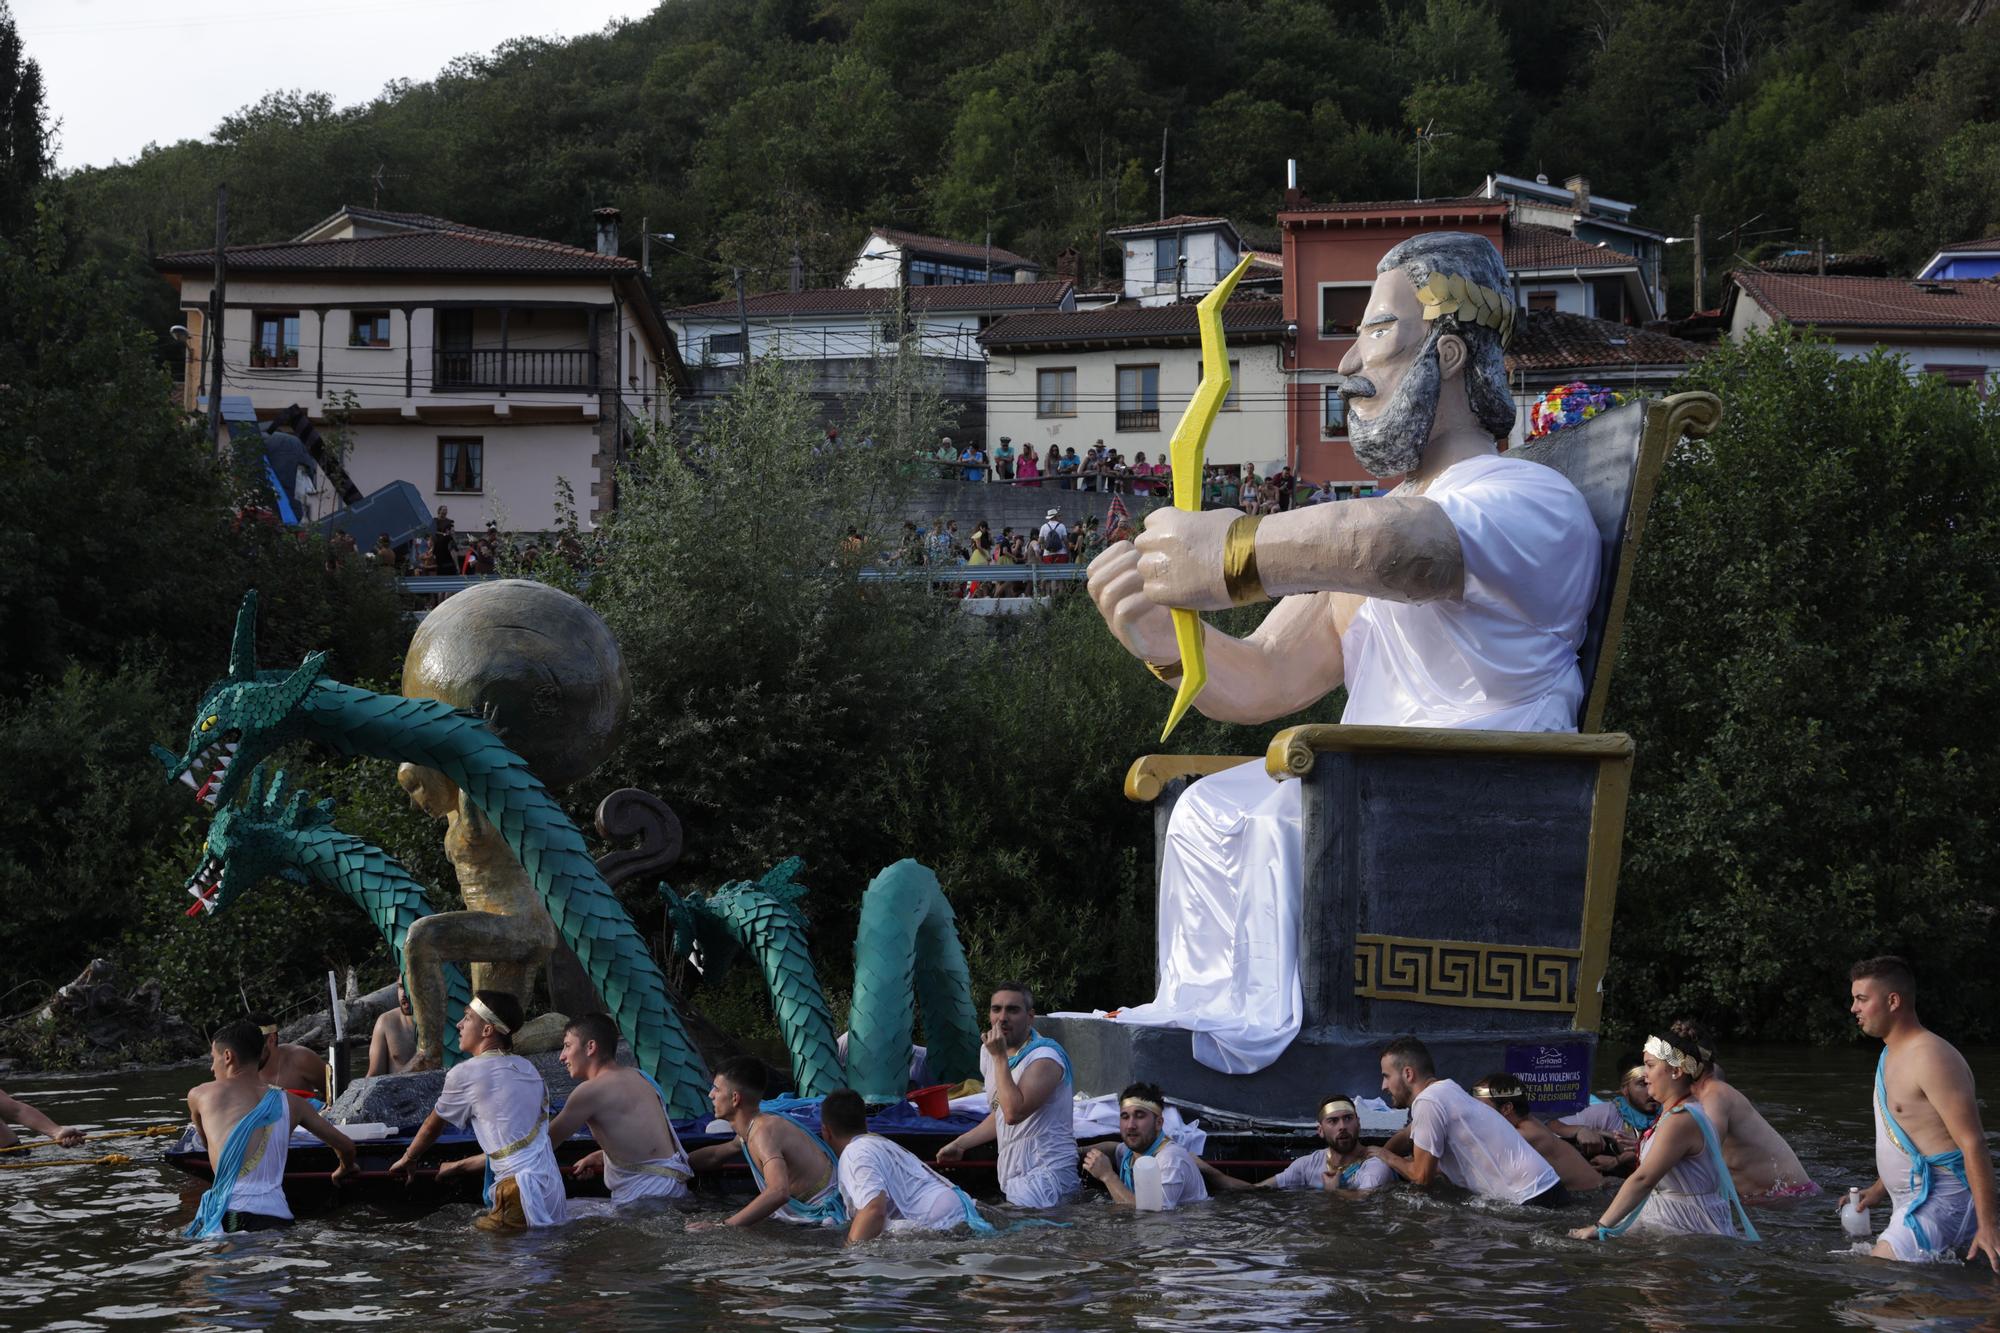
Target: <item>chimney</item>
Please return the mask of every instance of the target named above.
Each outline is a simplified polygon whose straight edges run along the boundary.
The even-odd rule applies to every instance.
[[[1057,254],[1055,264],[1055,276],[1059,279],[1066,279],[1074,282],[1079,280],[1080,256],[1079,251],[1074,247],[1066,247]]]
[[[1303,206],[1305,198],[1299,186],[1297,159],[1287,159],[1286,168],[1286,186],[1281,207],[1287,209],[1295,209]]]
[[[618,257],[620,247],[619,224],[620,210],[614,207],[603,207],[593,211],[596,227],[596,253],[602,256]]]
[[[1566,179],[1565,186],[1572,194],[1576,213],[1579,218],[1590,216],[1590,186],[1587,177],[1577,175]]]

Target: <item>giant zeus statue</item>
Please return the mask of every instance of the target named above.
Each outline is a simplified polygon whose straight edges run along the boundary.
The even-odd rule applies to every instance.
[[[1339,368],[1353,450],[1370,473],[1404,480],[1387,496],[1251,518],[1233,511],[1155,510],[1138,540],[1109,547],[1090,567],[1089,589],[1109,628],[1127,650],[1170,684],[1181,673],[1169,608],[1215,610],[1275,598],[1280,603],[1242,640],[1204,628],[1209,681],[1194,705],[1216,720],[1259,724],[1294,712],[1345,684],[1345,723],[1522,731],[1575,731],[1584,688],[1577,655],[1599,576],[1599,536],[1584,498],[1559,471],[1499,452],[1515,420],[1501,349],[1514,317],[1513,293],[1499,252],[1476,234],[1423,233],[1393,247],[1381,261],[1354,346]],[[1297,1034],[1296,957],[1301,870],[1300,783],[1273,781],[1260,760],[1195,782],[1173,809],[1161,857],[1161,1000],[1120,1014],[1120,1021],[1193,1028],[1197,1058],[1216,1069],[1246,1073],[1268,1066]],[[1191,1013],[1187,994],[1207,994],[1218,1002]]]

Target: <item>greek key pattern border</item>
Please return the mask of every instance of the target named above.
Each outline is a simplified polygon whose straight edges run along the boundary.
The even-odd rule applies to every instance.
[[[1355,941],[1355,995],[1365,998],[1473,1008],[1572,1013],[1577,1011],[1576,978],[1583,951],[1549,946],[1499,944],[1360,934]]]

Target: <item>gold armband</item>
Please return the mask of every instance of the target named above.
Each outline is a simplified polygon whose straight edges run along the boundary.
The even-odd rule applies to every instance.
[[[1262,517],[1247,515],[1234,519],[1226,533],[1223,561],[1223,577],[1226,591],[1233,605],[1240,606],[1267,600],[1257,570],[1255,544],[1255,534]]]
[[[1144,663],[1149,672],[1162,682],[1171,684],[1178,680],[1183,674],[1183,665],[1177,661],[1170,664],[1162,665],[1149,662]]]

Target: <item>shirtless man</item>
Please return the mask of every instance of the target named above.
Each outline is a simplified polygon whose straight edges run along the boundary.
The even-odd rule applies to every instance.
[[[211,1081],[191,1089],[187,1099],[191,1121],[205,1144],[215,1183],[205,1194],[186,1236],[199,1237],[282,1226],[293,1218],[282,1187],[292,1127],[303,1126],[334,1150],[340,1160],[331,1180],[339,1186],[357,1170],[354,1144],[303,1099],[285,1094],[260,1076],[269,1038],[254,1023],[239,1020],[218,1030],[211,1039]]]
[[[1659,1107],[1648,1091],[1641,1057],[1634,1052],[1622,1066],[1625,1070],[1618,1091],[1609,1099],[1595,1102],[1570,1115],[1547,1122],[1551,1133],[1575,1145],[1591,1164],[1605,1174],[1626,1174],[1637,1165],[1639,1138],[1658,1121]]]
[[[1694,1092],[1720,1140],[1738,1195],[1746,1205],[1817,1196],[1821,1193],[1791,1148],[1743,1093],[1727,1083],[1715,1062],[1715,1044],[1704,1028],[1691,1020],[1676,1021],[1667,1035],[1692,1044],[1710,1068],[1694,1083]]]
[[[615,1059],[619,1035],[615,1024],[607,1014],[593,1013],[571,1020],[566,1027],[560,1053],[567,1072],[579,1082],[548,1129],[551,1145],[559,1145],[586,1124],[599,1148],[573,1165],[572,1174],[580,1176],[602,1173],[614,1206],[621,1207],[644,1200],[676,1200],[688,1197],[692,1170],[665,1110],[665,1098],[651,1078],[637,1069],[617,1065]]]
[[[1196,1159],[1211,1190],[1236,1191],[1261,1188],[1283,1190],[1321,1190],[1352,1195],[1386,1186],[1395,1181],[1395,1174],[1360,1146],[1358,1112],[1352,1098],[1338,1094],[1323,1099],[1318,1110],[1318,1131],[1326,1147],[1297,1158],[1282,1171],[1254,1184],[1232,1177],[1200,1158]]]
[[[1563,1187],[1573,1195],[1601,1190],[1605,1185],[1604,1177],[1574,1148],[1529,1114],[1530,1102],[1525,1087],[1515,1075],[1502,1071],[1487,1075],[1472,1088],[1472,1096],[1497,1110],[1556,1171]]]
[[[1049,1208],[1074,1197],[1080,1190],[1072,1104],[1074,1084],[1069,1058],[1059,1043],[1035,1033],[1033,993],[1020,981],[1004,981],[994,988],[989,1003],[989,1027],[979,1061],[992,1109],[983,1123],[941,1147],[935,1156],[940,1163],[961,1161],[967,1148],[997,1142],[999,1183],[1008,1202],[1022,1208]]]
[[[732,1141],[695,1150],[688,1157],[696,1171],[717,1169],[739,1152],[749,1163],[759,1193],[727,1219],[725,1225],[747,1227],[774,1215],[812,1225],[846,1225],[848,1219],[835,1176],[836,1155],[825,1143],[786,1117],[761,1113],[760,1102],[767,1088],[767,1073],[762,1062],[752,1057],[735,1057],[718,1067],[712,1084],[711,1103],[716,1118],[726,1120],[737,1133]],[[693,1223],[689,1229],[701,1229],[705,1224]]]
[[[1971,1071],[1959,1051],[1923,1026],[1915,1013],[1913,969],[1902,958],[1887,956],[1860,961],[1850,971],[1850,1008],[1864,1034],[1884,1040],[1874,1090],[1878,1179],[1861,1195],[1864,1208],[1889,1197],[1895,1207],[1872,1252],[1875,1256],[1909,1263],[1954,1256],[1962,1244],[1967,1262],[1984,1255],[1991,1268],[2000,1273],[2000,1206]]]
[[[1115,1204],[1130,1207],[1136,1206],[1135,1165],[1140,1157],[1151,1157],[1157,1161],[1164,1205],[1168,1209],[1209,1199],[1197,1158],[1165,1135],[1165,1096],[1157,1085],[1141,1083],[1128,1086],[1120,1095],[1120,1141],[1109,1154],[1102,1147],[1091,1147],[1082,1154],[1082,1169],[1103,1183]]]
[[[415,1028],[411,1013],[411,1002],[403,985],[399,980],[395,987],[396,1006],[378,1016],[372,1032],[367,1077],[374,1077],[396,1072],[411,1059],[415,1049]]]
[[[82,1131],[56,1123],[41,1111],[0,1091],[0,1148],[13,1148],[18,1141],[9,1124],[18,1124],[43,1134],[64,1147],[74,1146],[86,1137]]]
[[[300,1096],[322,1100],[326,1097],[327,1069],[326,1062],[310,1049],[298,1044],[278,1042],[278,1022],[271,1014],[259,1012],[251,1014],[248,1020],[259,1028],[264,1037],[263,1056],[260,1071],[265,1082]]]

